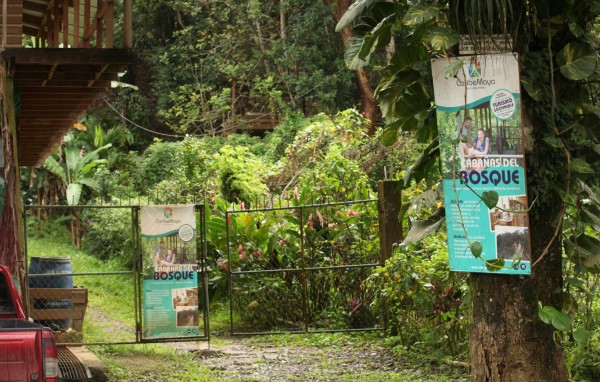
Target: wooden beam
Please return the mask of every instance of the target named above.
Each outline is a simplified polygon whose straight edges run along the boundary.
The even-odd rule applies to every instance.
[[[59,96],[65,94],[98,94],[105,93],[104,89],[91,88],[87,87],[83,88],[79,87],[63,87],[59,88],[25,87],[20,87],[20,94],[23,95],[31,94],[36,95],[51,94]]]
[[[102,0],[97,0],[97,4],[96,11],[97,9],[96,22],[96,48],[103,48],[104,21],[104,16],[108,9],[107,4]],[[101,12],[99,12],[102,11],[102,15]]]
[[[124,0],[124,47],[127,49],[133,49],[133,29],[132,12],[133,8],[132,4],[132,0]]]
[[[63,48],[68,48],[69,46],[69,0],[62,0],[62,22],[63,44]]]
[[[50,71],[47,78],[50,80],[52,79],[57,68],[58,64],[54,64],[50,70]],[[45,80],[42,84],[42,86],[45,86],[47,82],[47,80]]]
[[[55,71],[53,78],[53,80],[59,80],[67,82],[72,81],[76,82],[83,81],[87,82],[96,78],[95,74],[91,72],[87,73],[68,73],[61,71]],[[31,72],[26,72],[17,70],[15,73],[14,79],[16,83],[22,83],[19,81],[37,80],[42,81],[48,78],[47,71]],[[113,81],[118,79],[117,73],[105,73],[100,76],[99,81]]]
[[[50,48],[42,50],[19,48],[6,48],[1,56],[5,58],[14,57],[18,66],[21,64],[29,64],[52,65],[56,63],[63,65],[102,65],[106,64],[117,65],[127,65],[133,62],[133,55],[129,50],[123,49],[112,49],[108,50],[98,49],[72,49]]]
[[[79,108],[80,105],[88,105],[90,100],[73,100],[66,102],[60,99],[51,99],[53,100],[39,101],[35,103],[21,103],[21,110],[35,109],[37,107],[60,107],[64,105],[67,107],[75,107]]]
[[[59,5],[59,0],[55,0],[54,2],[53,19],[53,47],[58,48],[59,43],[60,21],[61,15]]]
[[[93,80],[88,82],[87,87],[92,87],[97,79],[101,78],[100,77],[108,67],[108,65],[103,65],[97,73],[96,72],[95,79]]]
[[[107,0],[107,5],[108,9],[105,18],[105,25],[106,39],[105,48],[109,49],[113,48],[114,41],[114,0]]]
[[[49,80],[27,79],[22,79],[15,82],[22,86],[28,87],[37,86],[49,88],[62,87],[78,87],[85,88],[89,87],[90,80],[85,81],[85,80],[76,81],[74,80],[61,80],[53,79]],[[103,81],[94,81],[91,87],[96,88],[101,88],[105,89],[111,86],[111,80],[107,80]]]
[[[73,0],[74,5],[73,8],[74,21],[73,28],[73,47],[75,47],[79,46],[80,13],[80,0]]]
[[[85,48],[89,47],[89,38],[87,39],[85,38],[86,32],[90,28],[91,8],[91,0],[85,0],[84,3],[84,31],[83,29],[84,34],[83,41],[81,41],[79,45],[76,45],[76,47],[81,47],[83,46]]]
[[[48,100],[57,99],[57,94],[37,94],[21,94],[21,102],[32,101],[41,101]],[[98,96],[98,94],[64,94],[60,95],[60,99],[65,100],[95,100]]]

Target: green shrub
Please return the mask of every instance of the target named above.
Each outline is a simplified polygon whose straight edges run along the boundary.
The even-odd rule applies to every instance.
[[[367,282],[368,287],[376,294],[375,305],[382,310],[387,304],[388,310],[388,326],[391,333],[398,337],[399,344],[410,347],[414,346],[421,351],[440,350],[450,354],[465,352],[467,348],[468,308],[468,290],[464,274],[449,272],[448,255],[444,234],[431,236],[419,243],[407,248],[398,248],[384,266],[376,269],[370,276]]]
[[[89,208],[84,211],[83,218],[83,224],[85,232],[82,241],[82,246],[87,252],[101,260],[118,259],[125,265],[130,266],[132,263],[131,210],[128,208]]]

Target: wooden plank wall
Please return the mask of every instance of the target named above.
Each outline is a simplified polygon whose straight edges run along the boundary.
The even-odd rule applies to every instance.
[[[7,0],[7,30],[6,47],[22,47],[22,19],[23,11],[22,0]],[[0,27],[0,41],[3,41],[3,31],[4,29],[2,24],[4,19],[2,1],[4,0],[0,0]]]

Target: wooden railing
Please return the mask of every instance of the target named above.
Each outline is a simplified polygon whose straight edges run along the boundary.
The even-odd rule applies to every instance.
[[[37,48],[113,48],[115,31],[115,0],[50,0],[44,5],[37,2],[23,0],[22,33],[33,38],[30,42]],[[132,49],[132,0],[123,0],[123,48]],[[13,0],[0,0],[5,3]]]

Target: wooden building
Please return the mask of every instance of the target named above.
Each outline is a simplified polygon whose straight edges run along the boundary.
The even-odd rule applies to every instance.
[[[83,113],[118,79],[118,73],[124,72],[132,61],[132,0],[0,0],[0,30],[2,49],[0,56],[0,84],[1,88],[0,113],[0,263],[5,264],[16,274],[24,273],[23,254],[22,206],[19,185],[19,166],[39,166]],[[124,36],[123,41],[114,41],[116,24],[123,29],[117,34]],[[120,9],[121,14],[115,14],[115,9]],[[116,19],[124,21],[115,24]]]

